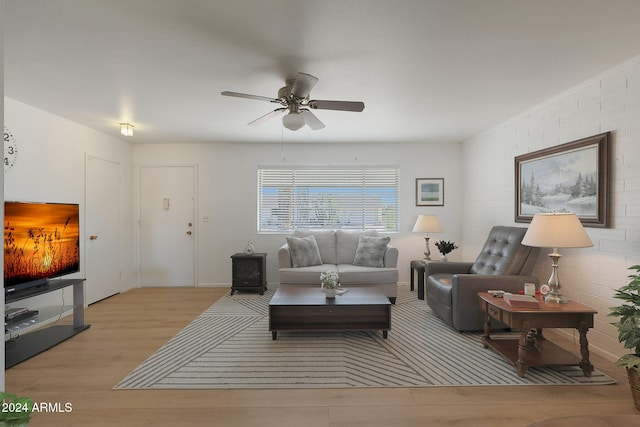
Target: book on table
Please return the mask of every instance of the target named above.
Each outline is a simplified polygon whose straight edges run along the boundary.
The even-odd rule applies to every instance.
[[[538,300],[532,296],[528,295],[522,295],[507,293],[503,293],[503,300],[508,304],[513,307],[522,308],[539,308],[540,305]]]

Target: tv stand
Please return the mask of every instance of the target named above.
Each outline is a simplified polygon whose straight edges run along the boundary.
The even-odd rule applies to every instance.
[[[28,321],[17,326],[12,326],[9,332],[5,332],[5,369],[12,367],[34,356],[47,350],[89,328],[91,326],[84,323],[84,279],[58,279],[49,281],[48,285],[6,295],[5,305],[22,300],[45,294],[71,286],[73,287],[73,325],[56,325],[45,327],[48,323],[54,322],[66,308],[61,306],[39,309],[38,321]]]

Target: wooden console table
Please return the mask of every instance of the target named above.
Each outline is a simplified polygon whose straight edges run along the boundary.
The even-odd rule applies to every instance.
[[[571,301],[567,304],[546,303],[539,296],[540,308],[518,308],[510,306],[501,298],[494,297],[486,292],[479,292],[479,299],[480,307],[486,314],[486,319],[482,341],[484,348],[490,347],[499,353],[515,366],[519,377],[523,377],[530,366],[543,366],[576,365],[580,367],[586,377],[590,377],[594,368],[589,359],[587,332],[594,324],[594,315],[598,312],[587,306]],[[542,333],[544,328],[574,328],[578,330],[580,335],[580,348],[581,358],[552,343],[544,338]],[[520,339],[491,339],[490,334],[490,323],[493,318],[520,332]]]

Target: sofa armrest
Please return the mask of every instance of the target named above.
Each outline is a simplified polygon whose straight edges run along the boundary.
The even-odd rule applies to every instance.
[[[435,262],[427,261],[425,265],[425,277],[428,277],[429,275],[442,273],[449,274],[465,274],[469,272],[473,263],[469,262]]]
[[[292,267],[292,263],[290,251],[288,246],[286,243],[278,249],[278,258],[279,268],[290,268]]]
[[[391,245],[387,245],[387,247],[384,256],[384,267],[389,268],[396,268],[397,266],[398,254],[398,249],[395,247]]]

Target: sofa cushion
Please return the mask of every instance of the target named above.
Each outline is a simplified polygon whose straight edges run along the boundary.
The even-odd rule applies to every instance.
[[[334,230],[295,230],[292,237],[306,237],[312,235],[315,237],[323,263],[332,264],[337,264],[336,245],[336,234]]]
[[[280,284],[300,284],[320,286],[320,274],[327,271],[337,271],[337,266],[334,264],[324,264],[320,265],[312,266],[301,268],[279,268],[279,278]]]
[[[348,264],[340,264],[337,266],[340,282],[344,287],[353,284],[378,284],[397,283],[398,279],[398,270],[395,268],[378,268],[359,266]]]
[[[291,252],[292,265],[295,268],[319,265],[323,264],[315,236],[311,235],[306,237],[287,237],[286,240]]]
[[[356,250],[358,246],[359,236],[377,236],[378,234],[375,230],[361,231],[353,231],[337,230],[336,233],[337,264],[353,264]]]
[[[354,259],[353,264],[358,266],[373,267],[384,267],[384,257],[390,238],[388,237],[382,237],[360,236]]]

